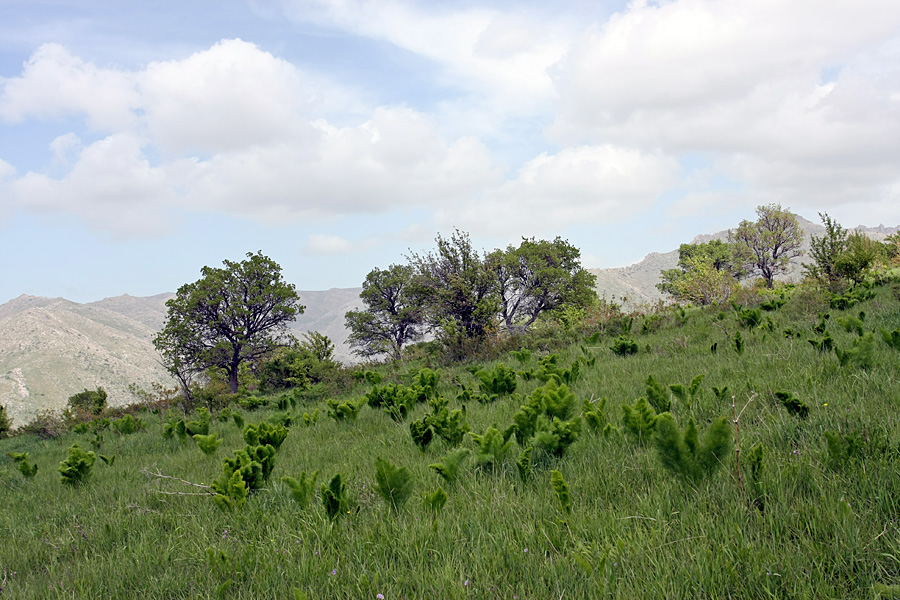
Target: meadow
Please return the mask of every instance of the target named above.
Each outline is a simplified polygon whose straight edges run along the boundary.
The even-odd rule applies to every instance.
[[[900,348],[889,344],[890,332],[900,329],[900,287],[874,286],[869,294],[832,307],[828,295],[797,287],[764,307],[686,309],[666,308],[630,317],[622,315],[521,338],[522,349],[477,362],[441,366],[425,358],[364,367],[343,396],[311,401],[289,391],[257,400],[259,407],[233,406],[211,415],[208,431],[223,442],[207,456],[189,436],[178,434],[178,421],[204,418],[162,411],[137,414],[144,428],[134,433],[86,428],[50,440],[23,434],[0,442],[0,598],[500,598],[900,598]],[[728,420],[728,450],[702,471],[686,475],[671,447],[664,453],[650,429],[637,436],[623,415],[642,397],[671,413],[681,432],[693,418],[701,441],[719,418]],[[266,484],[230,509],[217,503],[210,483],[223,474],[223,460],[248,445],[239,422],[289,424]],[[564,449],[519,442],[513,424],[525,404],[548,386],[565,386],[576,398],[576,413],[559,421],[577,432]],[[436,433],[424,449],[413,441],[409,425],[439,411],[442,399],[461,414],[474,435],[487,437],[492,426],[501,437],[483,448],[468,434],[458,446],[469,450],[452,482],[428,466],[443,463],[455,447]],[[375,386],[422,384],[428,366],[438,381],[404,416],[362,402]],[[391,504],[379,493],[376,459],[408,470],[409,499]],[[84,482],[65,486],[58,467],[74,444],[100,455]],[[347,487],[339,511],[328,514],[323,502],[327,485],[337,473]],[[492,373],[516,372],[514,392],[499,388],[495,399],[478,371]],[[299,480],[319,472],[309,503],[298,502],[283,476]],[[636,353],[613,351],[617,339],[635,342]],[[29,478],[20,470],[22,452],[38,470]],[[342,402],[350,413],[337,419]],[[648,390],[649,376],[660,386]]]

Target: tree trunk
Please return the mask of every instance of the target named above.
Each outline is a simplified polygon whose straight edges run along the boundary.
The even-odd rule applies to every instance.
[[[237,394],[239,385],[238,382],[239,363],[235,364],[232,364],[228,371],[230,391],[233,394]]]

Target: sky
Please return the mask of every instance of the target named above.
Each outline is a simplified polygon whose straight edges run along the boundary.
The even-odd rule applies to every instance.
[[[152,3],[138,0],[0,0],[0,304],[24,293],[87,302],[127,293],[137,297],[167,292],[200,278],[200,269],[260,251],[282,265],[284,277],[301,291],[360,286],[366,274],[435,247],[434,237],[464,230],[478,249],[503,248],[526,237],[566,239],[581,250],[584,267],[617,267],[755,217],[755,207],[775,202],[813,221],[824,211],[845,226],[900,225],[900,4],[895,0],[728,0],[608,1],[200,0]]]

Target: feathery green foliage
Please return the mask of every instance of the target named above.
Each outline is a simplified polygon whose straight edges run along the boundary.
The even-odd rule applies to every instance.
[[[290,489],[292,498],[304,509],[309,506],[314,496],[316,483],[319,471],[317,470],[308,476],[305,470],[300,473],[299,480],[288,476],[282,477],[281,481],[287,485]]]
[[[864,333],[865,324],[862,318],[851,315],[847,315],[842,317],[838,317],[837,320],[838,324],[848,333],[855,332],[858,336],[862,336]],[[864,317],[864,311],[859,314]]]
[[[38,468],[37,464],[31,464],[29,461],[29,453],[27,452],[20,453],[10,452],[9,455],[17,465],[18,469],[25,479],[32,479],[36,475]]]
[[[658,419],[658,414],[648,404],[644,397],[639,397],[633,406],[623,403],[622,407],[623,415],[623,425],[625,432],[631,436],[640,443],[646,443],[651,439]]]
[[[466,419],[465,411],[461,409],[455,409],[449,412],[445,405],[426,418],[434,431],[449,447],[455,447],[459,446],[466,434],[470,431],[470,427]]]
[[[476,463],[484,469],[490,471],[499,469],[502,465],[508,452],[514,443],[510,440],[504,440],[503,434],[499,430],[494,427],[490,427],[481,435],[469,433],[476,445]]]
[[[807,419],[809,412],[809,407],[805,402],[795,396],[792,392],[782,391],[778,391],[774,393],[774,395],[781,405],[785,407],[789,413],[802,419]]]
[[[424,504],[426,509],[431,514],[433,519],[442,511],[448,499],[446,492],[439,486],[433,493],[429,494],[426,493],[424,499]]]
[[[568,515],[572,512],[572,505],[570,496],[568,486],[560,471],[556,470],[550,470],[551,480],[551,486],[556,496],[560,506],[563,512]]]
[[[669,411],[671,407],[670,397],[668,391],[654,379],[652,375],[649,375],[645,381],[646,397],[657,413]]]
[[[624,334],[622,334],[615,338],[613,344],[610,348],[615,354],[621,357],[637,354],[638,350],[638,346],[634,339]]]
[[[326,401],[328,409],[328,416],[336,421],[355,421],[357,417],[362,404],[351,400],[341,402],[338,400],[330,399]]]
[[[891,348],[895,350],[900,351],[900,329],[896,329],[890,332],[886,330],[882,329],[880,332],[882,337],[887,345]]]
[[[376,490],[393,510],[397,514],[413,492],[414,481],[407,467],[398,467],[381,458],[376,458]]]
[[[458,477],[462,465],[471,452],[468,448],[458,448],[451,451],[444,456],[441,463],[434,463],[427,466],[433,470],[450,485],[454,484]]]
[[[350,504],[346,494],[346,486],[342,479],[340,473],[334,475],[328,484],[321,487],[320,494],[324,508],[328,517],[333,521],[340,515],[350,512]]]
[[[216,432],[212,434],[206,435],[196,434],[192,436],[200,450],[206,455],[211,455],[215,453],[223,441]]]
[[[426,416],[425,418],[411,422],[409,426],[410,433],[413,440],[423,452],[431,442],[433,438],[433,431]]]
[[[572,420],[563,421],[557,417],[548,417],[544,415],[539,415],[535,433],[532,439],[533,445],[540,450],[559,457],[563,456],[568,448],[577,440],[581,431],[581,419],[576,417]]]
[[[740,332],[736,332],[733,341],[733,346],[738,355],[742,355],[744,351],[744,341],[742,336]]]
[[[244,478],[243,473],[239,470],[234,470],[229,474],[227,467],[222,476],[212,481],[211,488],[215,493],[214,498],[215,504],[224,512],[229,512],[240,509],[245,505],[250,490]]]
[[[133,434],[147,426],[141,419],[135,419],[131,414],[127,414],[121,418],[111,421],[112,425],[120,435],[126,435]]]
[[[522,450],[519,458],[516,462],[517,470],[521,480],[524,483],[528,481],[533,475],[533,470],[531,456],[534,448],[530,446]]]
[[[93,451],[86,452],[77,444],[73,444],[69,449],[69,456],[61,462],[58,470],[60,473],[62,483],[69,485],[78,485],[84,483],[90,477],[93,466],[96,460],[96,455]]]
[[[595,404],[588,399],[584,399],[582,405],[582,417],[591,429],[596,432],[602,430],[607,424],[607,419],[605,413],[607,401],[607,397],[603,397]]]
[[[834,340],[829,331],[825,328],[823,337],[820,339],[808,339],[808,341],[819,353],[828,353],[834,349]]]
[[[12,422],[4,405],[0,404],[0,439],[8,437],[12,430]]]
[[[245,427],[243,431],[243,439],[249,446],[272,445],[277,451],[281,446],[288,434],[288,429],[283,425],[274,425],[264,422],[262,422],[256,425],[250,424]]]
[[[826,441],[827,457],[827,464],[833,469],[837,470],[847,466],[849,462],[861,456],[864,442],[862,437],[856,432],[843,433],[826,430],[824,436]]]
[[[515,370],[505,366],[503,363],[498,363],[492,370],[483,369],[476,372],[475,375],[480,381],[480,390],[482,394],[495,394],[499,396],[503,396],[513,393],[516,388],[516,374]]]
[[[875,341],[873,332],[867,332],[863,336],[854,339],[851,346],[845,350],[843,350],[835,346],[834,350],[842,367],[854,366],[866,370],[875,366]]]
[[[708,477],[722,465],[731,448],[731,430],[727,417],[722,417],[712,422],[701,442],[697,428],[692,417],[682,434],[671,413],[663,413],[657,417],[654,436],[656,447],[663,466],[671,472],[691,482],[695,482]]]
[[[559,354],[551,354],[540,359],[539,364],[540,371],[537,375],[541,381],[546,382],[553,380],[558,384],[565,384],[572,385],[577,381],[580,371],[580,364],[577,360],[568,368],[563,368],[559,366]]]

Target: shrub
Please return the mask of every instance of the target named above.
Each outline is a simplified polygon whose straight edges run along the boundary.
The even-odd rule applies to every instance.
[[[689,481],[695,482],[708,477],[722,464],[730,450],[731,444],[731,430],[727,417],[721,417],[712,423],[701,441],[693,418],[690,419],[683,433],[679,429],[672,414],[664,413],[657,418],[654,436],[655,443],[663,466],[671,472]]]
[[[645,382],[647,398],[657,413],[662,413],[670,410],[671,404],[669,392],[649,374]]]
[[[635,354],[638,352],[638,346],[634,339],[625,335],[619,335],[615,340],[613,344],[610,348],[617,355],[623,357]]]
[[[867,332],[861,337],[854,339],[851,347],[845,350],[835,347],[835,352],[842,367],[849,366],[856,366],[865,370],[875,366],[875,361],[874,352],[875,346],[873,333]]]
[[[489,427],[483,435],[469,433],[476,445],[476,461],[478,465],[487,470],[493,470],[502,466],[505,457],[512,445],[512,441],[505,439],[502,433],[494,427]]]
[[[825,328],[823,337],[820,339],[809,339],[807,340],[819,353],[827,353],[834,349],[834,340],[829,331]]]
[[[881,335],[887,345],[895,350],[900,351],[900,330],[896,329],[890,332],[886,330],[881,330]],[[0,417],[0,432],[2,432],[2,417]],[[0,437],[2,437],[2,433],[0,433]]]
[[[65,425],[59,415],[49,410],[38,411],[38,412],[32,420],[17,430],[16,434],[32,434],[44,439],[54,439],[59,437],[65,433],[66,429]]]
[[[588,399],[584,399],[582,405],[582,417],[584,420],[593,431],[601,431],[607,423],[605,414],[605,410],[607,399],[604,397],[598,401],[596,405]]]
[[[565,514],[570,514],[572,506],[568,487],[561,473],[556,470],[551,470],[551,484],[561,508]]]
[[[69,485],[76,485],[84,483],[89,478],[93,466],[96,460],[96,456],[94,452],[84,452],[77,443],[69,448],[69,456],[59,464],[59,470],[62,483]]]
[[[328,416],[338,421],[342,421],[346,420],[355,421],[362,404],[349,401],[343,403],[329,398],[326,402],[328,409]]]
[[[328,484],[322,486],[320,492],[324,508],[329,518],[333,521],[342,514],[349,511],[349,501],[346,495],[346,487],[342,480],[341,476],[338,472],[331,480]]]
[[[12,430],[12,422],[4,405],[0,405],[0,439],[7,437],[11,434]]]
[[[140,419],[135,419],[131,414],[127,414],[123,417],[115,420],[111,422],[120,435],[127,435],[136,433],[139,430],[144,428],[145,426],[144,422]]]
[[[534,446],[550,454],[561,457],[569,447],[577,440],[581,430],[581,419],[577,418],[571,421],[563,421],[556,417],[549,418],[541,414],[538,420],[533,441]]]
[[[75,410],[85,412],[89,414],[96,415],[101,414],[107,405],[107,393],[102,387],[98,387],[95,391],[86,390],[73,395],[68,400],[67,406]]]
[[[16,462],[21,474],[27,479],[31,479],[35,476],[38,469],[38,465],[29,463],[29,455],[27,452],[19,453],[11,452],[7,454]]]
[[[476,372],[475,375],[480,381],[480,390],[482,394],[495,394],[499,396],[508,395],[515,391],[516,387],[516,371],[507,367],[502,363],[498,363],[492,370],[483,369]]]
[[[200,450],[206,455],[210,455],[214,454],[224,439],[219,438],[218,434],[215,433],[210,435],[205,435],[197,434],[192,436]]]
[[[577,380],[579,373],[579,364],[578,360],[567,369],[561,368],[558,364],[558,355],[552,354],[539,359],[540,372],[538,374],[540,381],[547,382],[552,379],[561,384],[574,384]]]
[[[533,447],[529,446],[522,451],[519,458],[516,462],[516,465],[520,478],[524,484],[526,482],[532,477],[533,471],[531,459],[531,455],[533,451]]]
[[[282,425],[273,425],[263,422],[256,425],[247,425],[243,432],[243,437],[246,443],[251,446],[264,445],[271,445],[275,450],[279,449],[287,436],[288,432],[287,428]]]
[[[376,489],[388,505],[397,513],[408,499],[412,492],[413,486],[413,479],[406,467],[398,467],[383,459],[376,457]]]
[[[809,413],[809,408],[805,402],[793,395],[793,392],[779,391],[774,393],[774,395],[781,405],[785,407],[789,413],[802,419],[806,419]]]
[[[433,431],[428,422],[428,417],[411,422],[409,426],[410,433],[413,440],[423,452],[433,439]]]
[[[449,412],[445,405],[431,415],[427,417],[428,422],[437,434],[448,446],[453,447],[459,446],[465,436],[470,430],[464,410],[456,409]]]

